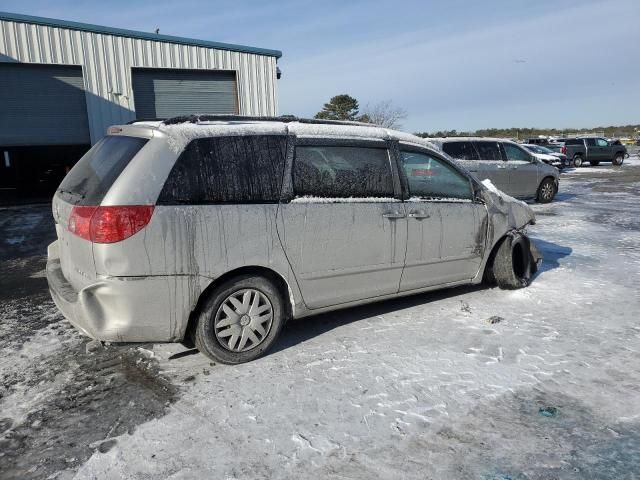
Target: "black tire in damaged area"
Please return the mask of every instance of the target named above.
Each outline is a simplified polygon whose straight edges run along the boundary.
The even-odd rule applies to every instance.
[[[513,232],[502,239],[494,254],[492,262],[486,276],[487,281],[491,284],[496,284],[502,289],[518,289],[528,286],[533,275],[537,270],[537,263],[539,259],[536,248],[532,248],[531,241],[524,235],[517,232]],[[535,255],[532,250],[536,252]]]

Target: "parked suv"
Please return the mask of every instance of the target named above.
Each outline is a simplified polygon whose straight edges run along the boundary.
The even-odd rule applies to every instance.
[[[497,188],[514,197],[525,199],[535,199],[541,203],[551,202],[557,193],[559,184],[559,174],[558,169],[539,160],[531,153],[519,145],[509,140],[474,137],[456,137],[431,140],[443,151],[455,159],[480,180],[489,179]]]
[[[53,299],[70,322],[93,339],[113,342],[190,341],[207,356],[223,363],[239,363],[257,358],[273,344],[286,320],[369,302],[440,288],[494,280],[502,289],[527,286],[539,258],[523,229],[535,219],[530,207],[480,183],[421,138],[371,126],[287,118],[255,119],[240,117],[196,116],[157,122],[142,122],[110,128],[110,134],[96,144],[67,175],[54,197],[52,205],[58,239],[48,249],[47,277]]]
[[[606,139],[598,137],[583,137],[585,138],[566,139],[562,151],[575,167],[579,167],[588,161],[592,166],[596,166],[603,162],[612,162],[613,165],[620,166],[628,155],[626,146],[619,143],[610,143]]]

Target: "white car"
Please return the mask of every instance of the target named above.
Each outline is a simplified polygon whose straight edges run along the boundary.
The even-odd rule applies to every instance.
[[[566,160],[566,156],[548,149],[543,146],[531,144],[522,144],[520,145],[530,152],[534,157],[543,162],[554,166],[558,168],[563,168],[564,166],[563,156]]]

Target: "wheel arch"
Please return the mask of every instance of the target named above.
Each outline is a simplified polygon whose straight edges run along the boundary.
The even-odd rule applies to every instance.
[[[286,320],[293,318],[295,306],[292,289],[288,282],[283,275],[272,269],[267,267],[255,265],[244,266],[231,270],[212,280],[200,294],[194,308],[190,313],[186,327],[183,336],[183,342],[189,346],[193,346],[192,339],[192,334],[197,324],[199,314],[206,299],[214,290],[230,279],[243,275],[252,275],[264,277],[272,281],[282,296],[283,303],[285,307]]]
[[[482,277],[482,281],[490,284],[494,284],[495,280],[492,276],[492,271],[495,258],[498,251],[503,242],[509,237],[514,237],[518,236],[523,238],[526,243],[526,245],[530,250],[531,241],[527,235],[516,229],[511,229],[503,235],[494,243],[485,263]],[[554,178],[550,176],[545,178]]]

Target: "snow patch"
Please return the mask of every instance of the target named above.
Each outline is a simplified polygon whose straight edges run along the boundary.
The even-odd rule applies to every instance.
[[[457,203],[470,203],[473,201],[469,199],[456,198],[452,197],[410,197],[406,202],[434,202]]]
[[[229,122],[217,122],[215,123],[203,123],[197,124],[189,123],[185,123],[169,125],[161,125],[159,130],[167,136],[167,141],[169,146],[174,153],[180,153],[195,138],[226,136],[261,135],[275,135],[279,134],[284,135],[288,134],[286,124],[279,122],[249,122],[245,123]]]
[[[299,196],[290,201],[293,203],[321,203],[325,204],[334,203],[400,203],[400,200],[388,197],[350,197],[346,198],[340,197],[329,197],[307,196]]]

